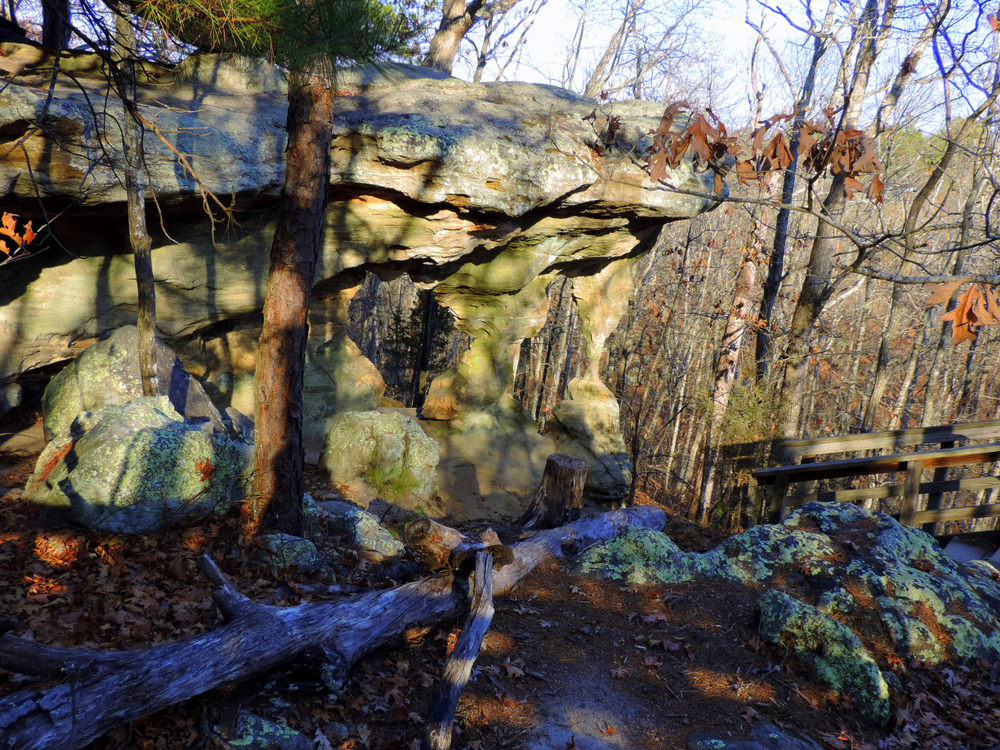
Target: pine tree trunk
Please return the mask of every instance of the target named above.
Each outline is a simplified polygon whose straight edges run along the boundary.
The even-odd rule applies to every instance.
[[[318,71],[292,74],[288,94],[286,169],[279,205],[279,217],[271,251],[262,333],[258,346],[254,390],[256,405],[256,430],[255,461],[249,520],[254,527],[259,524],[266,509],[270,508],[280,530],[294,535],[301,532],[304,458],[302,440],[303,406],[302,400],[309,307],[314,276],[322,240],[325,210],[328,203],[334,92],[329,76]]]

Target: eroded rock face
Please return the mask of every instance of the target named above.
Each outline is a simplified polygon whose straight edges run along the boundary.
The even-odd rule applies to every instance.
[[[366,270],[388,277],[406,270],[422,288],[430,289],[474,342],[458,367],[434,380],[424,416],[449,420],[480,410],[511,410],[512,366],[520,342],[543,326],[547,309],[545,288],[559,270],[572,277],[591,362],[599,362],[605,337],[624,309],[631,283],[629,266],[650,246],[662,224],[712,209],[717,201],[653,186],[631,155],[643,152],[662,111],[659,105],[631,101],[601,107],[622,120],[612,144],[587,116],[597,103],[555,87],[520,84],[470,84],[419,68],[401,65],[344,72],[338,80],[331,199],[310,317],[310,351],[316,362],[318,398],[344,393],[343,382],[324,387],[322,353],[336,351],[344,374],[356,371],[337,339],[345,328],[349,301]],[[200,186],[159,137],[146,137],[150,186],[162,211],[162,227],[152,220],[159,331],[199,378],[246,374],[253,370],[253,331],[259,326],[278,194],[282,179],[286,101],[280,75],[266,67],[255,72],[238,60],[201,57],[169,70],[148,66],[157,83],[141,86],[139,110],[195,168]],[[125,221],[125,196],[114,169],[122,161],[116,131],[103,132],[105,118],[93,114],[89,101],[105,101],[103,78],[78,55],[72,59],[76,80],[60,80],[50,100],[33,86],[50,79],[40,53],[5,44],[1,66],[16,76],[0,95],[0,126],[9,137],[27,137],[0,165],[6,194],[1,207],[27,219],[40,216],[35,195],[54,207],[77,201],[51,228],[73,256],[56,249],[5,268],[0,293],[0,384],[24,370],[75,356],[80,347],[105,331],[135,320],[136,291]],[[614,438],[614,406],[589,375],[584,407],[564,410],[577,453],[622,486],[630,470]],[[202,212],[201,187],[236,201],[235,223],[214,227]],[[694,172],[687,161],[667,176],[668,185],[713,196],[714,174]],[[329,409],[307,407],[307,433],[318,438],[329,422]],[[120,104],[109,97],[108,113],[121,118]]]
[[[773,596],[761,598],[762,634],[781,646],[793,644],[829,683],[864,700],[868,718],[879,724],[889,715],[883,685],[867,665],[879,656],[865,651],[839,628],[846,626],[856,635],[888,644],[898,657],[929,664],[991,662],[1000,657],[1000,574],[988,564],[960,565],[944,555],[934,539],[919,529],[902,526],[891,517],[846,504],[810,503],[790,514],[781,525],[759,525],[702,554],[682,552],[664,533],[631,527],[612,541],[584,550],[577,563],[581,571],[638,584],[679,583],[698,578],[715,578],[774,589]],[[832,662],[818,662],[809,644],[836,638],[840,655]]]

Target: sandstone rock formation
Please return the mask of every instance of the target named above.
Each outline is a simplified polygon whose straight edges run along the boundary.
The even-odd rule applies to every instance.
[[[516,420],[510,397],[513,366],[520,341],[536,332],[546,319],[546,287],[560,271],[571,277],[592,364],[599,361],[605,337],[623,311],[632,284],[630,267],[665,224],[715,207],[713,176],[682,165],[662,185],[652,185],[638,163],[661,113],[659,105],[637,102],[600,105],[602,112],[620,117],[620,126],[610,139],[603,121],[584,120],[598,104],[556,87],[509,83],[474,85],[409,65],[347,71],[339,77],[331,202],[311,314],[310,350],[316,358],[333,345],[344,373],[344,347],[334,343],[344,330],[348,305],[366,271],[389,276],[405,271],[450,311],[456,327],[474,338],[457,367],[434,380],[423,416],[458,421],[479,412]],[[141,114],[159,130],[145,136],[153,232],[159,334],[179,352],[186,368],[201,379],[251,372],[283,164],[285,103],[281,78],[275,70],[231,59],[197,57],[171,69],[148,66],[139,97]],[[51,226],[44,253],[0,270],[0,385],[26,370],[75,356],[101,333],[135,320],[135,285],[126,232],[124,189],[118,180],[120,104],[106,94],[100,70],[78,54],[66,58],[75,78],[60,77],[49,99],[45,51],[5,43],[0,65],[12,79],[0,95],[0,126],[7,141],[19,143],[0,162],[1,208]],[[606,497],[621,496],[630,471],[616,428],[617,404],[591,371],[568,391],[575,404],[556,413],[565,431],[559,440],[594,466],[591,490]],[[342,399],[345,379],[319,365],[309,391],[317,402]],[[202,209],[208,191],[234,206],[230,221],[209,220]],[[310,409],[312,438],[322,433],[329,409]],[[520,491],[530,490],[542,466],[528,463]]]
[[[139,372],[138,331],[135,326],[126,326],[117,330],[107,339],[89,348],[51,380],[44,393],[42,405],[46,438],[62,438],[69,435],[73,423],[81,412],[97,412],[108,406],[123,404],[143,396]],[[167,397],[173,409],[184,417],[201,418],[220,430],[224,429],[221,415],[198,382],[187,373],[170,348],[157,340],[156,353],[159,394]]]
[[[405,510],[416,510],[432,516],[442,516],[443,511],[438,495],[438,481],[436,469],[439,461],[439,449],[437,443],[425,434],[413,418],[405,414],[371,412],[346,412],[335,417],[325,437],[319,466],[334,485],[345,486],[353,502],[365,507],[376,498],[385,500]]]

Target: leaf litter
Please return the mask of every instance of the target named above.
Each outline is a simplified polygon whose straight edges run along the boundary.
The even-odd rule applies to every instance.
[[[755,723],[768,722],[809,735],[824,748],[863,750],[906,748],[980,749],[1000,744],[1000,675],[987,664],[932,669],[886,656],[880,666],[896,674],[904,689],[891,693],[895,720],[883,731],[855,719],[853,706],[817,682],[807,666],[759,641],[754,610],[759,591],[718,581],[668,586],[627,586],[576,576],[555,560],[539,567],[509,595],[497,600],[494,620],[457,713],[454,747],[493,750],[522,747],[551,725],[568,732],[559,750],[592,737],[610,747],[683,750],[688,735],[701,731],[728,737],[745,736]],[[37,457],[0,454],[0,569],[5,570],[0,608],[19,622],[15,634],[52,645],[98,649],[146,647],[209,631],[221,625],[208,582],[198,573],[196,558],[207,550],[240,590],[255,600],[286,607],[310,599],[295,592],[295,584],[311,582],[309,574],[278,578],[240,540],[236,515],[131,537],[40,525],[37,509],[17,501]],[[413,637],[400,649],[375,654],[355,666],[341,698],[330,698],[309,664],[298,664],[205,694],[115,730],[90,745],[91,750],[217,747],[240,709],[253,711],[305,733],[319,749],[405,750],[419,745],[423,717],[461,623],[449,623],[440,632]],[[337,538],[321,549],[342,573],[338,581],[377,588],[396,584],[378,566],[364,565]],[[703,551],[718,544],[720,534],[673,518],[668,532],[682,548]],[[0,670],[0,698],[22,688],[26,678]],[[309,492],[330,490],[313,471],[306,480]]]

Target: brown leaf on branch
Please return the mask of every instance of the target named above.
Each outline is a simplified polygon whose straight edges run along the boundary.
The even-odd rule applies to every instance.
[[[927,289],[933,293],[925,301],[925,306],[931,306],[947,302],[959,287],[970,279],[966,277],[956,281],[933,285],[927,285]]]
[[[877,173],[873,178],[866,193],[866,197],[873,202],[877,204],[883,203],[883,192],[884,184]]]
[[[956,308],[942,316],[941,321],[949,320],[953,321],[952,343],[956,345],[968,340],[974,340],[976,335],[970,328],[978,322],[973,308],[976,302],[982,297],[976,286],[972,286],[965,293],[958,295]]]

